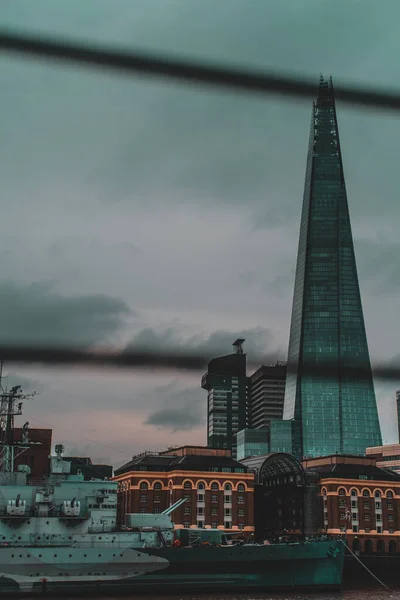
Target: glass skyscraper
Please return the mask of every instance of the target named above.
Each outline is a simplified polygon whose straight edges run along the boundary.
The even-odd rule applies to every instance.
[[[242,347],[245,339],[237,339],[234,343],[235,352],[229,355],[215,358],[209,362],[207,372],[202,376],[201,385],[208,393],[207,397],[208,447],[214,448],[231,449],[232,457],[236,459],[237,451],[237,433],[248,427],[248,378],[246,374],[246,356]]]
[[[332,81],[321,78],[318,97],[313,106],[306,173],[289,344],[287,381],[286,383],[283,420],[292,420],[293,452],[298,458],[320,456],[335,453],[364,454],[367,447],[379,446],[382,442],[360,294],[349,215]],[[329,377],[318,375],[318,366],[327,362],[331,368]],[[353,378],[347,370],[350,366],[358,369],[358,376]]]

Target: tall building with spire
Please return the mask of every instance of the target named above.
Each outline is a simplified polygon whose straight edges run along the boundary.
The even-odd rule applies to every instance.
[[[358,280],[345,184],[332,80],[326,81],[321,77],[318,98],[313,105],[300,232],[288,356],[288,368],[284,404],[283,420],[292,420],[292,452],[298,457],[314,457],[337,453],[365,454],[366,447],[380,446],[382,442]],[[329,378],[318,376],[318,366],[327,361],[332,369]],[[358,377],[353,379],[347,370],[350,366],[358,369]]]

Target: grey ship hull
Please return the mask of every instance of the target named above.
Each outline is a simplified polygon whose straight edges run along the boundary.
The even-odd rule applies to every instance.
[[[75,554],[71,548],[64,548],[66,563],[62,563],[63,556],[52,557],[53,564],[42,564],[42,574],[37,553],[43,553],[43,549],[26,549],[30,556],[34,550],[35,557],[14,566],[15,575],[11,576],[15,582],[19,578],[21,591],[37,594],[75,594],[84,595],[89,593],[130,595],[136,592],[164,593],[193,592],[199,590],[221,591],[225,592],[241,590],[278,591],[289,589],[337,589],[341,586],[343,573],[344,545],[339,541],[322,541],[313,543],[286,545],[227,547],[169,548],[129,550],[121,551],[122,556],[103,555],[100,563],[98,549],[82,550]],[[0,593],[4,597],[12,592],[11,581],[5,581]],[[0,569],[4,567],[0,551]],[[15,592],[20,594],[19,587],[14,587]],[[51,554],[58,554],[53,547]],[[163,562],[152,561],[157,558]]]
[[[165,558],[144,554],[135,549],[112,547],[71,547],[65,546],[39,547],[26,546],[14,547],[0,547],[0,596],[17,591],[26,592],[39,591],[47,586],[59,590],[75,585],[79,587],[85,582],[85,586],[96,588],[99,581],[103,584],[121,581],[148,574],[156,570],[166,568],[169,563]]]

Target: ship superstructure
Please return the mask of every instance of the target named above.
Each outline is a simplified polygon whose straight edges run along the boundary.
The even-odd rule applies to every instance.
[[[14,582],[22,588],[30,588],[36,583],[77,581],[122,579],[142,575],[167,564],[165,559],[142,554],[135,549],[145,547],[159,547],[173,542],[173,525],[169,515],[173,512],[175,505],[168,509],[167,514],[151,515],[126,515],[128,526],[122,531],[117,529],[117,482],[98,479],[85,481],[82,473],[70,474],[71,463],[62,459],[63,445],[56,446],[56,454],[50,457],[50,472],[40,485],[32,485],[30,481],[30,466],[22,464],[14,471],[15,457],[29,447],[29,427],[25,423],[22,443],[15,444],[13,438],[14,416],[22,414],[22,399],[28,397],[23,394],[19,385],[9,391],[1,390],[0,451],[0,589]]]

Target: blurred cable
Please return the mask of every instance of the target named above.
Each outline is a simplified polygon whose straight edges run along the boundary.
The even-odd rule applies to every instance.
[[[183,352],[178,350],[162,353],[132,349],[121,352],[111,351],[90,351],[78,349],[67,349],[55,347],[11,346],[0,346],[0,355],[3,361],[17,363],[63,365],[83,365],[97,367],[115,367],[135,369],[170,369],[194,371],[205,371],[208,363],[214,356],[195,353]],[[302,374],[316,377],[337,379],[338,371],[337,364],[333,361],[322,361],[318,364],[304,364],[301,369]],[[385,380],[400,380],[400,364],[377,365],[373,370],[374,378]],[[364,367],[355,366],[341,366],[340,373],[340,378],[363,379],[369,376],[368,370]],[[263,364],[270,364],[282,359],[276,356],[259,355],[248,359],[248,365],[257,367]],[[292,365],[288,364],[288,370],[292,370]]]
[[[159,77],[187,83],[200,84],[233,90],[311,99],[315,98],[317,91],[317,81],[298,77],[286,77],[278,74],[213,65],[198,62],[178,60],[171,58],[152,55],[141,52],[130,52],[68,41],[62,41],[18,33],[0,29],[0,51],[27,56],[78,64],[84,66],[96,67],[133,74],[139,74],[152,77]],[[400,110],[400,93],[386,90],[362,89],[357,86],[335,86],[335,95],[336,99],[349,104],[395,111]]]

